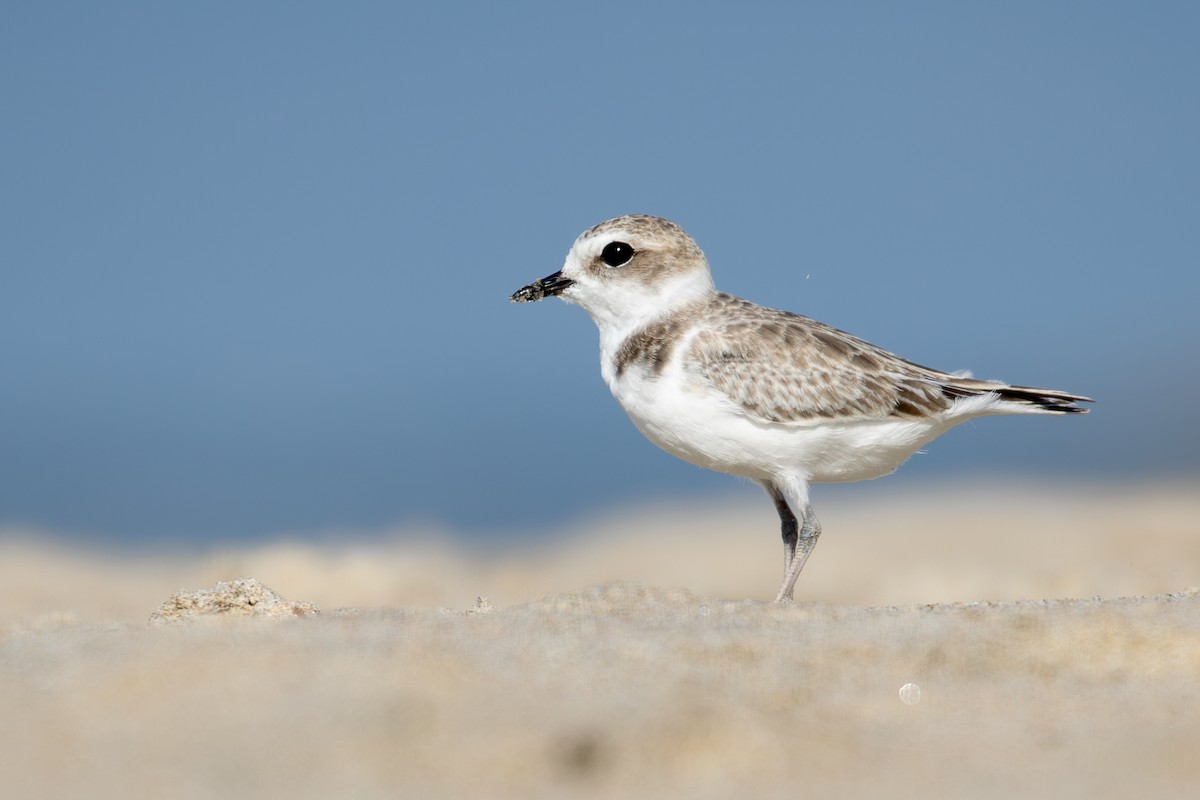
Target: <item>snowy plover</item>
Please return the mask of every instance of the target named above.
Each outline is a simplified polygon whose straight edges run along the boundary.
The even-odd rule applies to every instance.
[[[524,303],[555,295],[584,307],[599,327],[601,374],[623,409],[646,438],[670,453],[699,466],[752,479],[764,487],[780,515],[785,554],[784,578],[775,600],[791,600],[794,585],[822,530],[809,502],[809,483],[858,481],[891,473],[925,444],[963,421],[984,415],[1038,413],[1059,414],[1087,412],[1076,404],[1090,399],[1064,392],[974,379],[917,365],[846,333],[806,317],[767,308],[715,290],[706,258],[693,239],[674,223],[654,216],[630,215],[610,219],[584,232],[574,243],[561,270],[516,291],[510,300]]]

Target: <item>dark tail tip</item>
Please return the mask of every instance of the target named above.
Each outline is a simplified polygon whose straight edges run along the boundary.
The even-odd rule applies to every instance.
[[[1026,387],[1013,386],[1003,388],[998,391],[1001,398],[1005,400],[1032,405],[1051,413],[1069,414],[1078,413],[1088,413],[1090,409],[1077,404],[1095,402],[1090,398],[1058,391]]]

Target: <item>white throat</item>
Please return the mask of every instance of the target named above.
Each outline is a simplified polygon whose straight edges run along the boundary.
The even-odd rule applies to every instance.
[[[715,291],[711,276],[707,270],[699,269],[666,278],[651,288],[637,281],[615,281],[603,287],[603,291],[590,292],[585,290],[565,293],[568,299],[583,307],[593,319],[599,329],[602,348],[609,342],[619,343],[630,334],[657,320],[662,318],[683,307],[705,298]]]

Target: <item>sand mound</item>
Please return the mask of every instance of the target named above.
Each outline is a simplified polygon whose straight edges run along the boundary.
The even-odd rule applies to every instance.
[[[155,610],[150,617],[150,624],[157,625],[174,623],[184,620],[220,617],[288,618],[319,613],[312,603],[290,601],[277,594],[254,578],[244,578],[230,581],[219,582],[211,589],[177,592]]]

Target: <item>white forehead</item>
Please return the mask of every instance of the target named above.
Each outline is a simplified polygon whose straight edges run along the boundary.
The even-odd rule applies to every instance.
[[[602,231],[588,230],[581,234],[576,240],[571,250],[572,254],[583,261],[588,261],[598,256],[608,244],[617,241],[625,242],[637,248],[641,241],[632,231],[623,228],[613,227]]]

